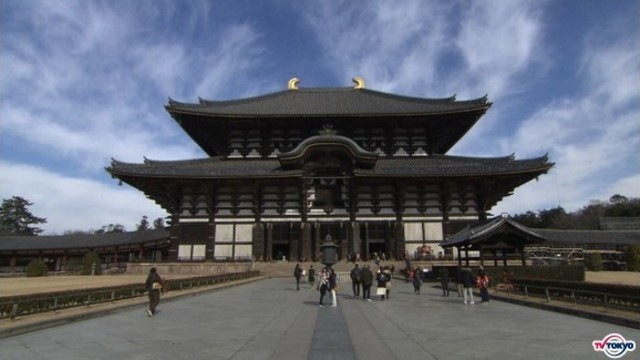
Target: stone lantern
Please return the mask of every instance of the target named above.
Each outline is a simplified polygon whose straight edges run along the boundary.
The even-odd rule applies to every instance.
[[[320,245],[321,253],[321,263],[328,267],[330,267],[334,264],[338,262],[338,251],[337,253],[338,246],[332,240],[331,235],[327,235],[324,243]]]

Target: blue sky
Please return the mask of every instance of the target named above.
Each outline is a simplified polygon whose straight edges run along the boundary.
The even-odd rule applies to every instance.
[[[595,200],[605,201],[614,194],[640,198],[640,2],[634,0],[494,1],[166,1],[152,0],[66,1],[4,0],[0,2],[0,199],[21,196],[33,202],[32,214],[49,219],[44,234],[60,234],[70,230],[89,230],[117,222],[132,231],[143,215],[153,219],[167,214],[141,193],[127,185],[121,186],[104,170],[112,157],[122,161],[141,162],[144,157],[160,160],[185,159],[206,156],[163,110],[169,97],[186,102],[233,99],[284,90],[290,77],[300,77],[300,87],[351,86],[352,77],[363,76],[369,89],[419,97],[445,97],[455,94],[462,100],[488,95],[494,106],[452,150],[452,155],[537,157],[547,153],[556,166],[546,175],[515,190],[515,194],[499,203],[491,212],[521,213],[559,206],[573,212]]]

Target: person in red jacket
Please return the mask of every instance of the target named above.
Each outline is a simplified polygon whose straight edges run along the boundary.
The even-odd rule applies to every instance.
[[[479,275],[476,280],[477,287],[479,288],[481,297],[481,303],[486,304],[488,304],[489,300],[489,296],[488,289],[490,280],[484,269],[481,267],[479,271]]]

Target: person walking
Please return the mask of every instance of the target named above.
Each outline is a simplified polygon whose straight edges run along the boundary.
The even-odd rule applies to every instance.
[[[422,272],[420,268],[419,267],[414,271],[413,272],[413,279],[412,279],[414,290],[414,294],[419,295],[420,293],[422,282],[421,274]]]
[[[337,282],[337,276],[335,272],[332,268],[329,268],[329,276],[328,280],[329,288],[331,296],[331,306],[336,308],[337,304],[337,291],[338,287]]]
[[[448,297],[449,295],[449,272],[447,268],[446,267],[442,267],[440,271],[440,281],[442,288],[443,293],[442,297]]]
[[[362,287],[362,296],[364,300],[371,301],[370,296],[370,292],[373,281],[373,274],[368,265],[364,265],[360,272],[360,276]]]
[[[159,305],[160,297],[161,292],[164,292],[165,287],[164,280],[158,273],[155,267],[152,267],[150,270],[145,282],[145,287],[148,293],[149,302],[148,307],[145,311],[148,316],[151,317],[155,314],[157,306]]]
[[[360,293],[361,281],[361,269],[360,269],[358,264],[355,264],[354,268],[352,269],[350,273],[350,277],[352,282],[352,288],[354,297],[359,297]]]
[[[464,288],[463,283],[463,273],[462,269],[459,265],[456,269],[455,278],[457,291],[458,297],[463,297]]]
[[[389,299],[390,295],[390,290],[393,284],[391,271],[390,271],[389,267],[385,267],[383,271],[386,281],[385,288],[386,286],[386,298]]]
[[[296,282],[296,290],[300,291],[300,280],[302,276],[303,272],[302,268],[301,268],[300,264],[296,264],[295,268],[294,269],[294,275]]]
[[[325,295],[326,295],[328,288],[328,281],[329,277],[328,273],[327,268],[323,268],[319,276],[317,287],[320,293],[319,307],[323,307],[324,306],[323,301]]]
[[[310,267],[308,273],[308,281],[312,289],[315,282],[315,270],[312,264]]]
[[[475,304],[473,294],[473,286],[475,282],[473,274],[470,268],[466,267],[462,269],[462,276],[464,305],[471,304],[471,305]]]
[[[479,276],[477,278],[477,287],[479,288],[481,297],[481,303],[485,304],[485,305],[489,303],[489,295],[488,291],[489,281],[489,276],[488,276],[483,268],[480,268],[479,272]]]
[[[380,296],[381,300],[382,301],[389,297],[389,291],[388,284],[390,280],[390,276],[388,276],[388,271],[382,268],[381,267],[378,271],[377,276],[377,290],[376,294]]]

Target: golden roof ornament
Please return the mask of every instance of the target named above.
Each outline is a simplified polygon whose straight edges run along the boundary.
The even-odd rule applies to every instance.
[[[288,89],[291,90],[298,90],[298,86],[299,80],[297,77],[294,77],[290,79],[288,83]]]
[[[365,82],[363,78],[359,77],[355,77],[351,80],[355,83],[354,89],[364,89],[365,87]]]

